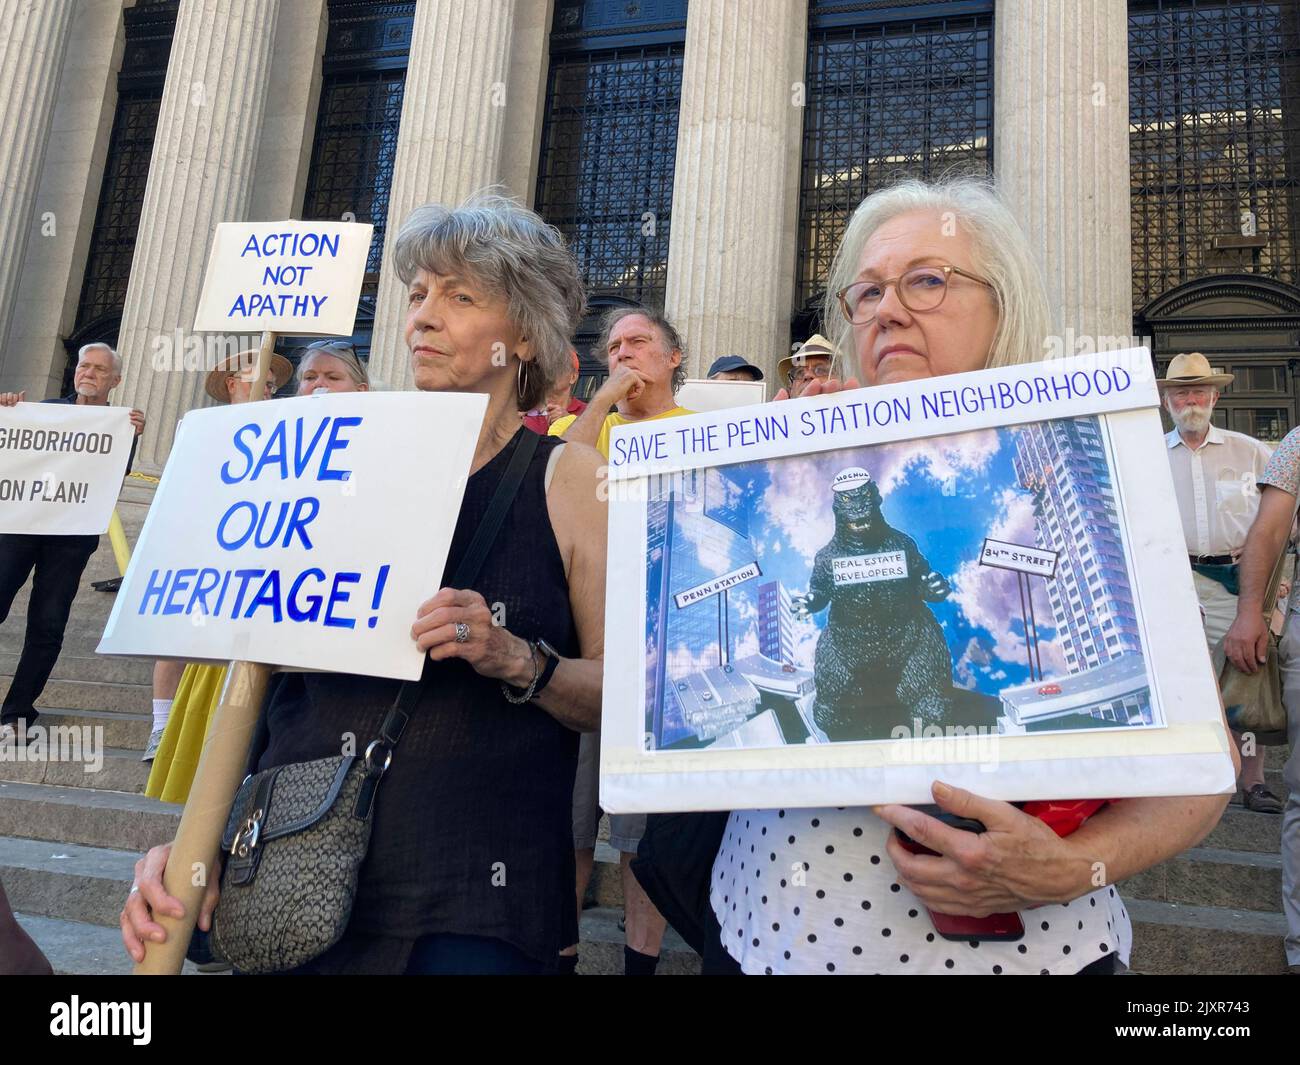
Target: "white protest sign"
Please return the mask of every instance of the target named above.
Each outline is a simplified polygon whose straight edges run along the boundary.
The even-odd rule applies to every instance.
[[[986,537],[980,555],[980,564],[1050,578],[1054,575],[1059,555],[1057,551],[1041,549],[1031,546],[1005,542]]]
[[[350,335],[354,328],[357,300],[365,270],[373,228],[370,224],[289,220],[280,222],[219,224],[214,238],[194,327],[198,331],[237,333],[269,331],[299,335]]]
[[[687,379],[674,397],[678,405],[690,411],[698,413],[762,403],[766,400],[766,387],[763,381],[747,381]]]
[[[487,399],[473,394],[341,393],[192,411],[184,418],[98,652],[205,660],[237,660],[413,680],[420,676],[423,657],[409,635],[418,605],[438,590]]]
[[[126,473],[134,431],[129,422],[128,407],[30,403],[0,409],[0,533],[59,535],[101,535],[107,528]]]
[[[927,379],[679,417],[666,421],[647,421],[614,427],[610,435],[609,471],[612,480],[776,457],[794,451],[809,453],[853,446],[944,435],[1016,422],[1109,413],[1160,405],[1148,349],[1139,348],[1010,366],[972,374]]]

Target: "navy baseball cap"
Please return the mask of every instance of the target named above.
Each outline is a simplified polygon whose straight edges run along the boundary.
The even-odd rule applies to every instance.
[[[714,361],[708,370],[707,377],[712,378],[716,373],[731,371],[744,370],[749,372],[753,380],[762,381],[765,377],[760,369],[739,356],[731,355],[721,357]]]

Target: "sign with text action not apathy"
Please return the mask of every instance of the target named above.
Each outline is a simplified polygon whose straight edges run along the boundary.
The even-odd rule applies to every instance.
[[[209,660],[232,660],[415,680],[421,674],[422,656],[409,634],[418,605],[438,590],[487,401],[481,394],[349,393],[270,401],[196,411],[186,414],[98,650],[102,653]]]
[[[129,423],[129,408],[23,402],[0,410],[0,533],[56,535],[99,535],[107,529],[126,471],[134,430]]]
[[[359,223],[292,220],[260,223],[221,223],[216,230],[194,328],[198,331],[233,333],[268,331],[298,335],[348,336],[353,332],[358,297],[364,275],[373,226]]]

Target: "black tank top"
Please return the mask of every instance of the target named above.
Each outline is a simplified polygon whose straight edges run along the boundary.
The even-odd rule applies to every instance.
[[[402,972],[414,939],[436,932],[502,938],[552,969],[558,951],[577,940],[571,810],[579,736],[535,705],[508,703],[497,680],[481,676],[460,659],[430,664],[421,683],[421,694],[377,796],[372,836],[348,930],[341,942],[306,968],[315,972]],[[565,657],[580,656],[562,558],[548,516],[544,481],[548,460],[560,439],[542,438],[480,574],[473,584],[512,635],[546,639]],[[267,702],[265,725],[267,741],[257,769],[336,755],[350,735],[359,754],[375,735],[398,690],[398,682],[348,674],[286,674],[277,678]],[[488,505],[513,450],[510,444],[469,478],[445,572],[454,573]]]

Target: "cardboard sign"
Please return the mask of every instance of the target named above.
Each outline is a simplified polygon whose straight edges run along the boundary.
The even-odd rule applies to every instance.
[[[744,381],[697,379],[688,379],[676,393],[675,400],[678,405],[694,412],[708,412],[727,408],[751,405],[764,402],[766,398],[766,384],[762,381]]]
[[[192,411],[184,419],[98,650],[102,653],[209,660],[235,660],[415,680],[424,658],[408,634],[419,604],[438,590],[487,399],[471,394],[341,393]]]
[[[0,409],[0,533],[59,535],[97,535],[106,531],[122,485],[134,434],[127,407],[26,403]]]
[[[1234,788],[1230,751],[1192,585],[1148,353],[1140,350],[1022,365],[617,428],[611,434],[610,542],[626,545],[608,569],[600,801],[606,811],[626,812],[926,803],[936,778],[1005,801],[1220,793]],[[709,589],[752,561],[762,574],[701,602],[673,601],[678,588]]]
[[[213,242],[194,328],[198,331],[245,334],[266,330],[297,335],[349,336],[353,331],[358,300],[374,226],[357,223],[288,220],[277,223],[219,223]]]

